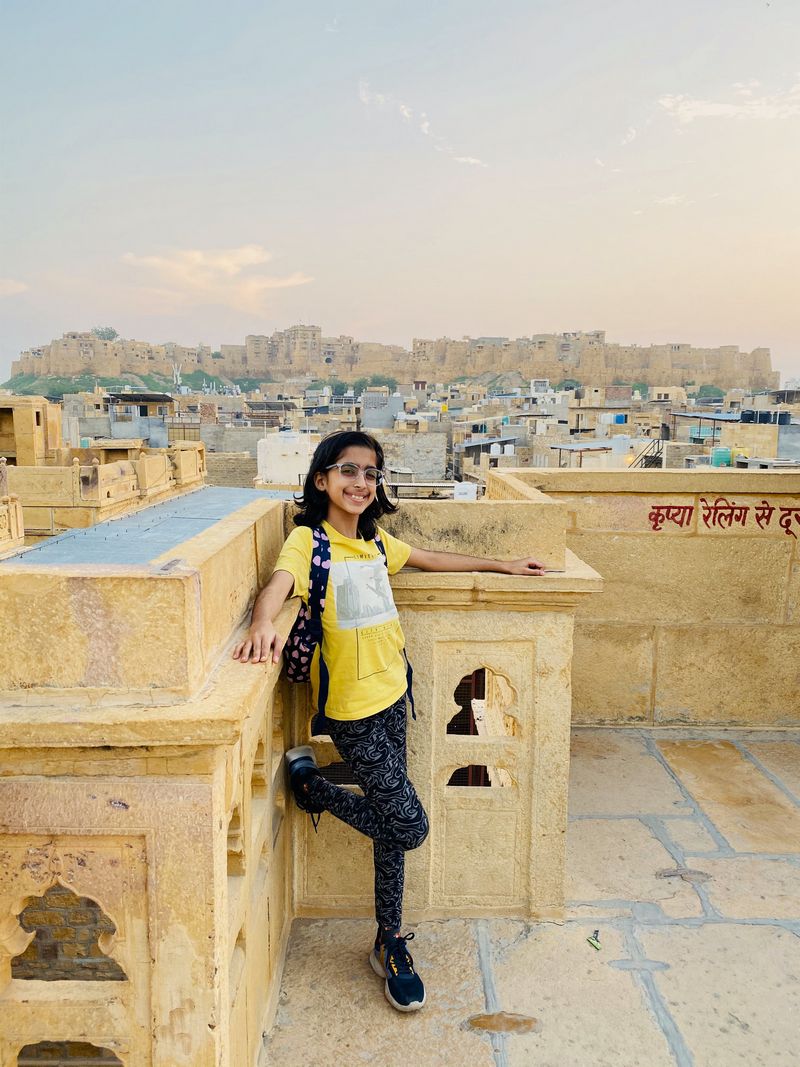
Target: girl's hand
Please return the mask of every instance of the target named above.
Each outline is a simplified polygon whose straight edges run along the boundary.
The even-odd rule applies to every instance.
[[[263,663],[268,661],[271,653],[272,663],[278,663],[285,641],[280,638],[271,622],[266,621],[259,623],[253,623],[250,627],[247,638],[235,646],[233,653],[233,658],[242,662]]]
[[[545,573],[545,565],[532,557],[506,562],[506,573],[518,575],[541,575]]]

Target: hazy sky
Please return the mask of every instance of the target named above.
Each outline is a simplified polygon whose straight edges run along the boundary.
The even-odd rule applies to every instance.
[[[0,12],[3,46],[0,95],[0,378],[19,350],[72,330],[110,323],[128,338],[219,345],[301,321],[366,340],[410,344],[413,336],[511,335],[604,327],[612,341],[770,346],[782,375],[800,375],[800,2],[791,0],[427,0],[304,3],[185,0],[4,0]]]

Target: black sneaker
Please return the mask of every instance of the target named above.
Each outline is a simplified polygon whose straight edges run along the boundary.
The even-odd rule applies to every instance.
[[[297,806],[303,811],[310,814],[316,831],[320,815],[325,809],[320,803],[313,800],[305,788],[306,783],[312,778],[322,776],[317,764],[312,747],[307,745],[290,749],[284,754],[289,778],[289,783]]]
[[[411,1012],[420,1009],[425,1003],[426,996],[423,982],[415,971],[412,957],[406,947],[406,943],[415,937],[413,932],[403,936],[392,936],[376,941],[370,956],[370,962],[376,974],[385,979],[385,995],[390,1004],[400,1012]]]

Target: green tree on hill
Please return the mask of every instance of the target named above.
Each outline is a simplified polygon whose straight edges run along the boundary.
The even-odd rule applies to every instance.
[[[92,334],[99,339],[107,341],[113,341],[119,337],[118,331],[110,326],[94,326],[91,331]]]

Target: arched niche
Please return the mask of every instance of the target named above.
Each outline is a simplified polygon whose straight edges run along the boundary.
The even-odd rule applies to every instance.
[[[17,934],[11,941],[11,951],[17,953],[10,960],[10,978],[26,980],[126,981],[128,976],[110,953],[117,931],[115,924],[105,913],[101,905],[90,897],[79,895],[56,879],[41,896],[28,896],[16,917]]]
[[[477,736],[485,739],[516,737],[520,734],[519,720],[509,712],[517,703],[517,692],[506,675],[486,665],[481,665],[461,678],[454,689],[453,696],[455,711],[448,722],[446,730],[448,735]]]

